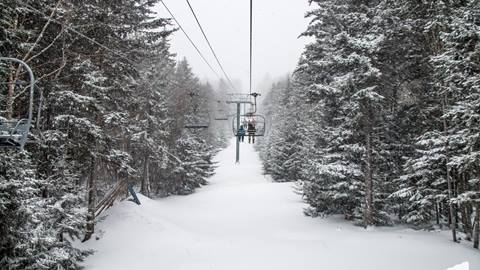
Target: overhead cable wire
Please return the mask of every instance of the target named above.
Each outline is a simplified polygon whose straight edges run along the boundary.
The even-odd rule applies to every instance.
[[[232,81],[226,72],[218,57],[205,32],[192,6],[189,1],[190,0],[186,0],[187,3],[202,33],[209,47],[219,66],[223,73],[223,74],[229,83],[232,90],[235,90],[235,86],[233,85]]]
[[[197,46],[193,41],[188,34],[184,29],[171,11],[168,7],[163,0],[160,1],[165,8],[171,16],[176,23],[177,25],[187,38],[191,44],[192,45],[203,60],[208,66],[211,70],[217,77],[219,79],[221,79],[221,75],[220,77],[219,75],[212,66],[207,60]]]
[[[253,76],[252,72],[253,60],[253,0],[250,0],[250,69],[249,74],[250,72],[249,78],[250,84],[249,82],[250,96],[252,93],[252,80]]]
[[[68,30],[86,39],[100,47],[112,53],[133,64],[137,62],[129,58],[125,55],[106,46],[70,27],[57,20],[53,18],[50,20],[64,27]],[[203,60],[209,67],[214,74],[220,79],[221,78],[204,56],[193,41],[186,32],[175,17],[172,12],[168,8],[163,1],[161,1],[164,6],[171,16],[190,42],[200,56]],[[26,3],[21,2],[19,3],[42,15],[46,16],[46,14],[39,10]]]

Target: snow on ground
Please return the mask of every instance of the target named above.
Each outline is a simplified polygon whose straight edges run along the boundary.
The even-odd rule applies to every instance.
[[[447,270],[469,270],[469,265],[468,263],[464,263],[460,265],[458,265]]]
[[[292,192],[292,183],[273,183],[262,174],[261,163],[252,146],[246,143],[241,145],[241,164],[234,165],[235,145],[233,141],[229,148],[219,153],[216,158],[219,164],[216,175],[212,177],[210,185],[189,196],[179,196],[158,200],[150,200],[141,196],[142,206],[126,201],[108,210],[106,218],[97,225],[100,239],[87,242],[81,246],[98,251],[85,262],[86,270],[160,269],[173,270],[325,270],[444,270],[468,261],[471,269],[480,269],[480,253],[468,247],[451,242],[443,233],[434,233],[395,228],[379,228],[368,231],[337,218],[311,218],[303,215],[302,210],[306,206],[298,195]]]

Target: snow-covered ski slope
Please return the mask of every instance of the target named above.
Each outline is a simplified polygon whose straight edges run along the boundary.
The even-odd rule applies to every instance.
[[[234,165],[235,147],[233,143],[216,157],[219,167],[209,186],[202,188],[192,195],[153,200],[141,196],[142,206],[125,201],[108,210],[106,218],[97,225],[100,240],[92,240],[81,246],[98,251],[85,262],[86,270],[130,270],[134,269],[151,270],[363,270],[443,270],[468,261],[472,270],[480,269],[480,252],[460,244],[452,243],[445,233],[420,232],[402,228],[379,228],[367,230],[344,221],[340,218],[312,218],[302,215],[302,209],[306,207],[299,196],[293,192],[291,183],[273,183],[262,175],[261,163],[252,146],[245,142],[241,147],[241,165]]]

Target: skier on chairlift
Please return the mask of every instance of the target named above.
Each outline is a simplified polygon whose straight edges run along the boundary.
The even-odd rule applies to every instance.
[[[243,125],[241,125],[238,131],[238,140],[242,142],[244,142],[245,133],[246,133]]]
[[[249,121],[248,124],[247,128],[248,136],[248,142],[251,143],[255,143],[255,131],[256,133],[255,123],[253,121]]]

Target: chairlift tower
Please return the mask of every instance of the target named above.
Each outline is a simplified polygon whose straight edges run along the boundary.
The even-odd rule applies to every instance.
[[[242,104],[248,104],[253,105],[253,103],[250,99],[250,95],[248,94],[230,94],[229,96],[229,100],[226,101],[227,104],[236,104],[237,109],[236,116],[236,125],[237,129],[235,131],[234,129],[236,140],[236,163],[240,163],[240,141],[238,138],[238,128],[240,127],[241,107]]]

